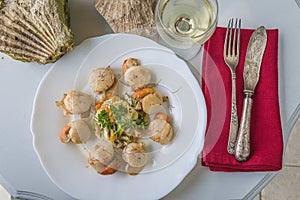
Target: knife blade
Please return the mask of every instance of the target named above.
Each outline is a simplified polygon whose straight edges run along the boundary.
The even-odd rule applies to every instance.
[[[250,126],[252,105],[253,103],[252,96],[253,96],[260,77],[260,70],[263,57],[267,42],[267,33],[265,27],[261,26],[254,31],[249,41],[247,49],[245,61],[243,74],[244,82],[244,91],[245,97],[243,103],[243,108],[241,122],[238,133],[237,141],[235,151],[235,159],[241,162],[248,160],[250,155]]]

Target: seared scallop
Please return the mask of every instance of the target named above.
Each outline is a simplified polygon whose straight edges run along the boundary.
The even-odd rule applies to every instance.
[[[145,151],[144,144],[142,143],[130,143],[123,149],[122,158],[132,167],[138,167],[136,168],[142,167],[146,165],[148,159]]]
[[[124,75],[124,81],[135,90],[139,88],[143,87],[150,83],[151,79],[151,74],[149,70],[141,66],[134,66],[127,69]]]
[[[155,117],[153,118],[155,119],[159,119],[166,120],[166,122],[170,123],[171,121],[170,117],[166,114],[164,113],[156,113]]]
[[[106,165],[102,163],[101,162],[90,155],[88,159],[88,163],[89,163],[92,168],[93,166],[94,171],[95,170],[100,174],[102,174],[105,169],[106,169]]]
[[[64,127],[60,133],[60,138],[61,142],[66,143],[67,143],[70,141],[71,141],[76,144],[86,143],[89,138],[91,137],[91,133],[90,129],[88,125],[85,121],[81,120],[78,120],[68,123],[68,125]]]
[[[125,169],[124,168],[125,163],[121,156],[121,153],[114,151],[114,153],[113,157],[109,162],[108,159],[104,161],[107,162],[107,164],[102,163],[103,161],[99,161],[99,158],[97,156],[93,155],[95,152],[90,154],[88,161],[89,163],[99,174],[104,175],[108,175],[112,174],[121,169]],[[110,155],[110,153],[108,153],[108,155]],[[106,151],[105,154],[107,154],[107,153]],[[98,148],[97,146],[96,148]]]
[[[91,151],[90,156],[91,157],[94,159],[98,160],[100,162],[105,165],[108,165],[112,160],[114,156],[114,150],[113,145],[110,141],[103,139],[101,139],[99,143],[95,145],[93,150]]]
[[[105,91],[111,87],[114,83],[115,79],[115,76],[111,69],[109,67],[107,68],[99,68],[92,70],[92,71],[89,78],[89,85],[90,87],[94,92],[99,94],[100,93]]]
[[[171,125],[170,124],[170,118],[165,114],[160,113],[156,115],[153,121],[151,121],[148,127],[148,131],[149,133],[150,139],[163,145],[169,144],[173,136],[173,130]]]
[[[131,67],[138,66],[140,65],[138,59],[133,58],[129,58],[125,60],[124,61],[122,67],[122,72],[124,75],[128,68],[129,69]]]
[[[149,94],[142,99],[142,108],[145,113],[150,114],[154,114],[161,110],[161,106],[163,102],[163,100],[161,96],[156,92],[157,93]]]
[[[94,148],[90,153],[88,160],[89,164],[100,174],[105,175],[113,174],[114,173],[119,169],[120,169],[123,163],[121,156],[116,153],[115,152],[113,146],[111,142],[107,140],[101,139],[100,141]]]
[[[93,100],[91,96],[83,92],[75,90],[71,90],[69,93],[65,94],[64,95],[63,99],[60,101],[56,101],[56,105],[64,111],[64,116],[65,116],[69,114],[83,114],[90,111],[90,109],[93,103]]]

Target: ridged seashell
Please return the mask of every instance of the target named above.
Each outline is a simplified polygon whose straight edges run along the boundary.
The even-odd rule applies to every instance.
[[[154,28],[155,26],[154,11],[157,0],[95,0],[95,6],[98,11],[104,18],[110,26],[114,32],[120,33],[121,32],[128,32],[137,29]]]
[[[67,0],[2,0],[0,5],[4,5],[0,11],[0,51],[5,53],[18,60],[29,62],[38,62],[43,64],[51,62],[54,62],[67,52],[73,48],[74,39],[70,28],[69,27],[69,12],[67,2]]]

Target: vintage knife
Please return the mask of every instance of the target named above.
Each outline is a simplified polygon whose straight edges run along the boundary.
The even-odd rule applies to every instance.
[[[252,102],[253,102],[252,97],[254,94],[255,88],[259,80],[260,74],[260,69],[265,49],[267,41],[267,35],[265,27],[262,26],[257,29],[253,33],[248,44],[245,61],[243,74],[244,82],[244,92],[245,96],[243,104],[243,108],[241,122],[239,129],[238,134],[235,151],[235,158],[239,161],[247,161],[249,157],[250,153],[250,120],[251,116]]]

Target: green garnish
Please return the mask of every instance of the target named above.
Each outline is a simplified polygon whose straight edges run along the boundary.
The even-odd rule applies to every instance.
[[[114,132],[115,136],[116,134],[118,138],[121,137],[124,131],[124,129],[120,126],[118,126],[116,131]]]
[[[139,115],[138,119],[136,121],[135,119],[136,125],[140,126],[143,130],[146,130],[149,124],[149,120],[145,119],[145,112],[143,115]]]
[[[127,101],[131,107],[136,107],[137,106],[138,100],[132,97],[127,93],[125,95]]]
[[[136,141],[137,137],[135,134],[135,129],[140,130],[146,130],[150,122],[149,116],[145,112],[136,110],[125,101],[117,102],[117,103],[113,102],[108,104],[108,109],[98,110],[94,117],[94,121],[100,129],[99,130],[100,135],[114,143],[118,148],[122,147],[131,141]]]
[[[97,119],[98,123],[102,125],[103,129],[104,128],[112,129],[114,125],[110,120],[109,115],[106,110],[101,110],[99,114],[98,112],[98,116]]]
[[[145,119],[145,113],[141,115],[140,113],[137,118],[138,119],[133,120],[130,115],[130,113],[128,109],[122,105],[118,105],[116,106],[110,105],[110,109],[112,114],[115,119],[117,124],[123,129],[125,130],[128,129],[132,129],[136,127],[136,126],[140,126],[143,130],[146,130],[149,124],[149,121]]]
[[[122,118],[126,117],[126,116],[128,113],[128,109],[125,107],[121,105],[117,105],[117,106],[110,105],[110,109],[112,114],[116,121],[121,121],[122,119]]]
[[[116,122],[120,128],[124,129],[130,129],[135,127],[136,125],[135,123],[130,117],[128,109],[122,105],[118,105],[116,106],[110,105],[110,109],[113,117],[115,118]]]

